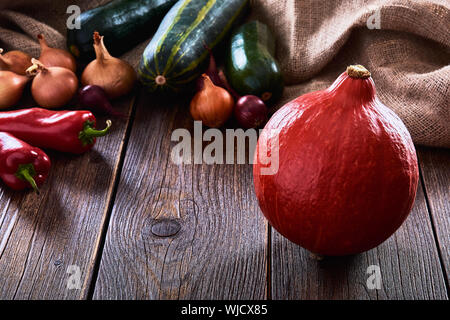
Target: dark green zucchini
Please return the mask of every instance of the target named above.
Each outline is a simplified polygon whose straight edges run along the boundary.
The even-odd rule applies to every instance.
[[[68,48],[74,55],[82,60],[92,60],[95,56],[93,45],[93,32],[97,31],[104,36],[105,44],[111,54],[115,56],[119,56],[132,48],[139,43],[150,37],[164,16],[178,0],[113,0],[105,5],[82,13],[80,16],[80,23],[81,29],[67,29],[67,44]]]
[[[275,102],[281,97],[284,87],[283,77],[279,66],[274,57],[275,53],[275,40],[268,27],[260,22],[256,21],[252,21],[245,24],[233,33],[229,47],[226,54],[225,71],[228,80],[232,88],[240,95],[254,95],[259,97],[269,105]]]
[[[166,15],[156,33],[144,51],[138,71],[141,82],[151,91],[180,91],[189,87],[200,74],[204,67],[208,53],[207,47],[214,48],[224,37],[231,28],[234,22],[244,13],[249,0],[180,0]]]

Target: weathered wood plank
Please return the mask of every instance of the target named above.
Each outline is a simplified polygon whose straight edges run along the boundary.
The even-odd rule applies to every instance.
[[[273,229],[272,238],[272,299],[448,299],[444,280],[440,264],[422,187],[419,184],[417,196],[414,207],[410,215],[400,229],[384,243],[368,252],[353,256],[334,258],[326,258],[322,261],[318,261],[312,258],[308,252],[285,239]],[[374,272],[366,273],[371,265],[379,266],[381,274],[381,289],[368,289],[367,280]]]
[[[450,150],[446,149],[424,148],[418,150],[424,186],[426,193],[429,207],[440,250],[441,257],[445,270],[447,281],[450,270]]]
[[[91,279],[100,239],[109,205],[125,137],[128,121],[115,119],[113,123],[112,133],[99,139],[93,150],[80,156],[65,154],[49,151],[48,154],[52,161],[52,169],[49,179],[43,187],[39,196],[35,194],[9,191],[2,183],[0,190],[0,299],[75,299],[86,298]],[[68,289],[67,285],[71,274],[67,272],[70,265],[79,266],[81,289]],[[118,109],[129,114],[134,99],[130,97],[116,103]],[[98,118],[99,126],[104,125],[105,118]]]
[[[171,150],[176,143],[171,141],[172,130],[179,128],[186,128],[193,132],[193,125],[186,106],[169,107],[167,102],[151,102],[155,98],[145,94],[139,101],[124,164],[105,244],[93,298],[102,299],[261,299],[266,297],[267,226],[261,216],[253,193],[251,165],[176,165],[169,159]]]

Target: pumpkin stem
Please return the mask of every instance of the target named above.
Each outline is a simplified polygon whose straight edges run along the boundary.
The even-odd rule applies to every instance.
[[[372,75],[371,74],[364,66],[360,65],[350,65],[352,66],[348,66],[346,71],[348,75],[349,76],[353,78],[360,79],[365,79],[370,77]]]

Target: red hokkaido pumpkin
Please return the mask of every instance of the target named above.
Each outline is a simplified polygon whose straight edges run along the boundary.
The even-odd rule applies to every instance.
[[[253,170],[255,191],[263,214],[277,231],[291,241],[315,253],[329,256],[356,254],[378,246],[395,232],[407,217],[414,202],[418,181],[418,167],[415,149],[408,130],[396,114],[380,102],[376,96],[375,87],[369,71],[362,66],[349,66],[328,89],[303,95],[288,103],[275,113],[262,131],[257,145]],[[272,165],[278,150],[278,169],[272,174],[262,174],[263,170]],[[271,164],[263,159],[263,152],[270,152]]]

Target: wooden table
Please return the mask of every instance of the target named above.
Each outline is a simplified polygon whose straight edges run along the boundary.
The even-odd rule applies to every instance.
[[[0,191],[0,299],[448,299],[450,212],[449,194],[450,178],[450,150],[418,148],[420,163],[420,182],[413,211],[400,229],[387,241],[371,251],[355,256],[317,261],[305,250],[287,241],[269,226],[261,214],[253,190],[251,165],[175,165],[170,161],[171,133],[175,128],[193,128],[186,106],[167,106],[143,92],[115,104],[130,116],[127,120],[115,120],[113,133],[99,140],[94,150],[81,156],[75,156],[49,152],[53,162],[52,172],[40,195],[10,191],[2,185]],[[382,278],[381,289],[368,289],[369,265],[379,266]]]

